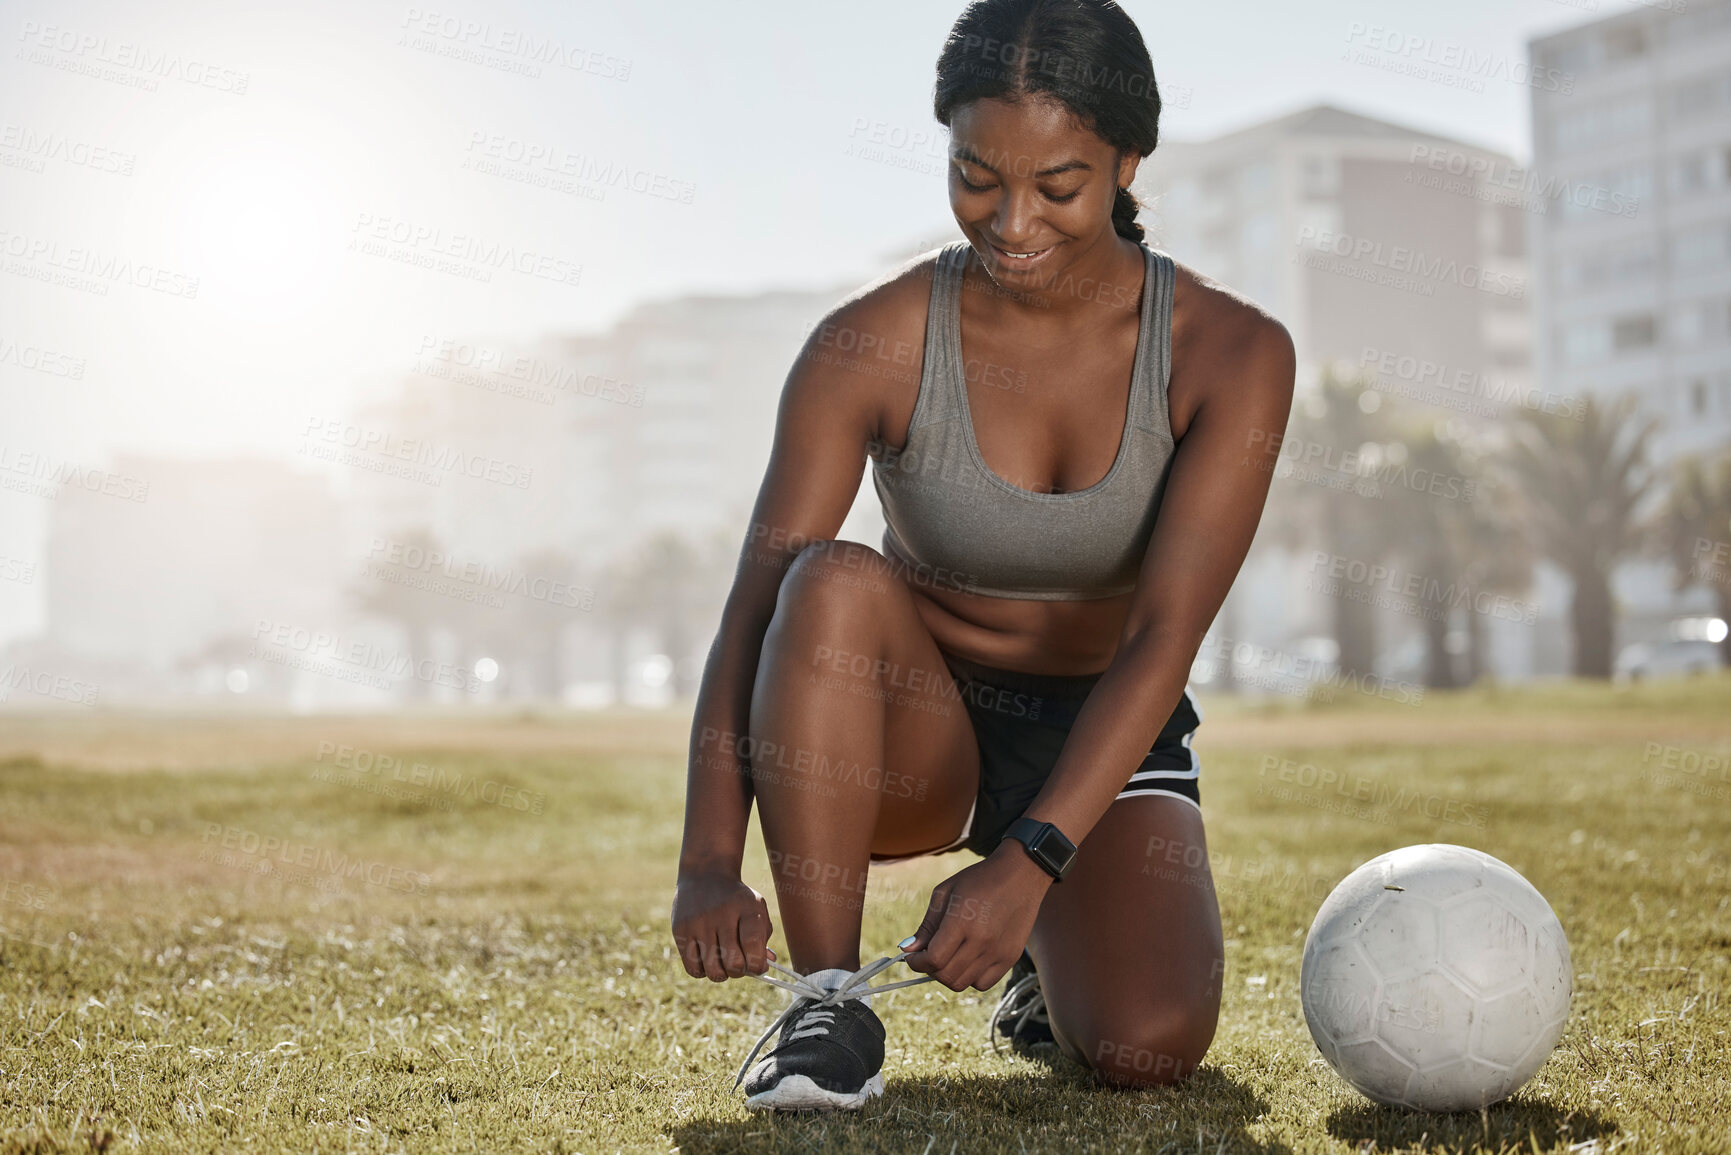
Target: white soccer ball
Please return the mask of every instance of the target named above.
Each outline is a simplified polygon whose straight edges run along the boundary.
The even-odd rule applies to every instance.
[[[1538,1070],[1558,1042],[1566,1023],[1572,988],[1570,952],[1561,924],[1543,896],[1515,870],[1484,852],[1446,843],[1409,846],[1377,857],[1350,873],[1324,901],[1306,938],[1301,971],[1301,1002],[1310,1031],[1322,1055],[1348,1082],[1375,1101],[1429,1111],[1477,1110],[1511,1095]]]

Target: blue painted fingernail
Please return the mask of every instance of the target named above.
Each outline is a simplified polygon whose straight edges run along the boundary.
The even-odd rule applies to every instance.
[[[898,949],[906,950],[916,941],[917,933],[905,938],[898,943]]]

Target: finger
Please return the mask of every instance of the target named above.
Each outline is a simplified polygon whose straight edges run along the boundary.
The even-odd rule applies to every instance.
[[[700,957],[700,947],[696,939],[689,934],[676,933],[675,938],[681,962],[689,976],[696,978],[704,978],[704,972]]]
[[[702,954],[706,975],[711,981],[722,982],[728,977],[723,964],[720,943],[719,930],[712,930],[707,938],[703,939]]]
[[[752,974],[763,974],[768,968],[765,960],[770,924],[765,903],[761,899],[741,917],[738,927],[738,937],[744,952],[744,968]]]
[[[972,941],[964,935],[949,947],[948,961],[935,972],[939,982],[953,991],[959,992],[968,988],[971,979],[978,972],[980,964],[981,945]],[[944,937],[940,930],[940,938]]]
[[[738,922],[720,924],[717,929],[718,956],[723,973],[729,978],[739,977],[744,974],[744,955],[738,940]]]
[[[978,962],[973,962],[966,965],[952,967],[953,978],[944,984],[950,989],[959,993],[966,991],[974,986],[974,980],[979,972]]]
[[[948,880],[934,887],[923,919],[912,937],[914,941],[906,948],[911,953],[906,963],[914,970],[927,973],[941,966],[941,960],[934,960],[929,953],[929,945],[941,924],[951,884]]]
[[[972,973],[968,976],[966,986],[983,992],[992,989],[1008,971],[1013,963],[1004,963],[987,952],[976,960]]]
[[[1016,960],[1011,959],[1007,961],[994,960],[982,970],[976,982],[972,984],[978,989],[983,991],[988,990],[995,986],[1006,976]]]
[[[739,939],[739,919],[735,918],[717,927],[722,945],[722,970],[727,971],[728,978],[738,978],[746,972],[746,953]]]
[[[964,944],[969,941],[972,928],[967,920],[957,917],[947,917],[940,923],[924,949],[924,957],[931,962],[943,982],[943,976],[958,974],[956,967],[962,963],[974,961],[979,949],[977,945],[964,950]]]
[[[735,978],[743,976],[746,972],[746,955],[741,940],[739,923],[737,920],[730,924],[725,924],[720,928],[719,937],[722,954],[722,964],[727,976]]]

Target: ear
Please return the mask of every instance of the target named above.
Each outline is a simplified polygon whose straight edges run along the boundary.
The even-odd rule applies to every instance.
[[[1142,158],[1132,151],[1127,151],[1120,157],[1116,182],[1118,188],[1127,189],[1134,181]]]

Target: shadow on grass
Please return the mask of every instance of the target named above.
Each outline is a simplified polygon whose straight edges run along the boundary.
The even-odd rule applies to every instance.
[[[981,1151],[1193,1150],[1200,1141],[1208,1151],[1290,1155],[1290,1147],[1252,1139],[1246,1127],[1268,1111],[1268,1104],[1241,1081],[1206,1064],[1180,1086],[1125,1091],[1099,1086],[1079,1067],[1055,1056],[1036,1065],[1020,1064],[1001,1075],[888,1077],[885,1095],[858,1112],[799,1114],[761,1113],[746,1119],[698,1119],[668,1130],[682,1151],[709,1153],[756,1151],[765,1149],[852,1152],[892,1151],[928,1155]]]
[[[1365,1102],[1334,1111],[1327,1120],[1327,1132],[1338,1139],[1359,1145],[1374,1141],[1376,1150],[1392,1148],[1445,1152],[1517,1149],[1547,1150],[1611,1137],[1621,1129],[1615,1120],[1596,1112],[1578,1109],[1564,1110],[1542,1100],[1515,1097],[1480,1112],[1433,1114]]]

